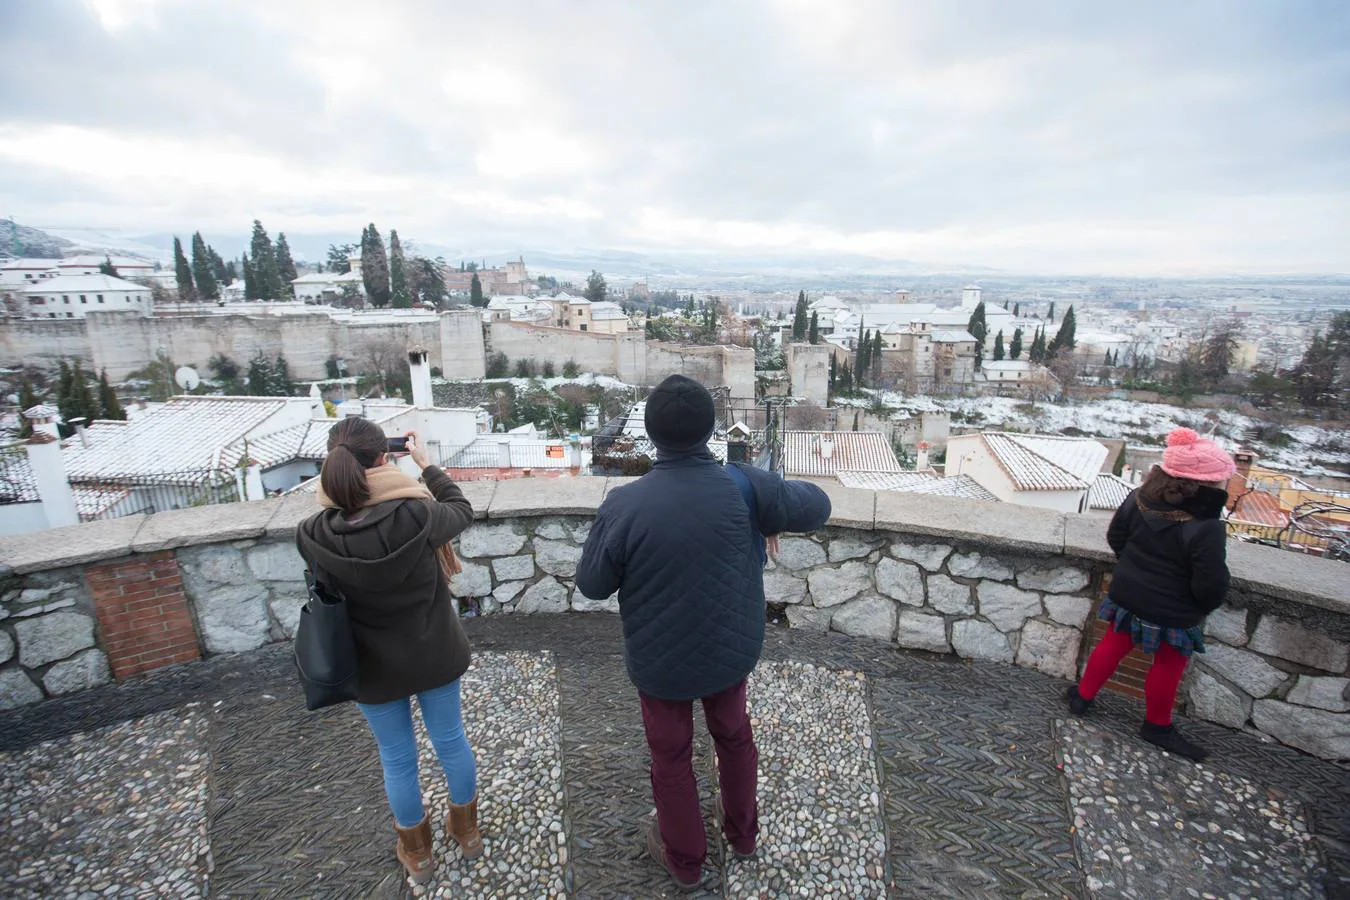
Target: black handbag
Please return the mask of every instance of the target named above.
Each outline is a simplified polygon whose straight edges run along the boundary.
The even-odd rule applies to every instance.
[[[294,659],[309,711],[357,699],[359,683],[356,649],[345,599],[341,594],[316,579],[311,572],[306,571],[305,576],[308,592],[307,600],[301,611],[294,642]]]

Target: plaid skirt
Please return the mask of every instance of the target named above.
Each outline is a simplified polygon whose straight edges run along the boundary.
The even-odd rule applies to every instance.
[[[1097,618],[1111,623],[1116,632],[1128,631],[1132,640],[1144,653],[1155,653],[1162,642],[1168,644],[1184,656],[1205,652],[1202,626],[1197,625],[1185,629],[1161,626],[1141,619],[1130,611],[1117,605],[1109,596],[1102,601]]]

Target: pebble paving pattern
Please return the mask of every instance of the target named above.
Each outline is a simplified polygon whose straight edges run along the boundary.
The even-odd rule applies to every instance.
[[[443,773],[419,716],[414,724],[419,738],[419,768],[425,805],[432,817],[437,866],[436,875],[428,885],[409,885],[415,896],[443,898],[550,898],[566,896],[564,871],[569,857],[564,815],[561,744],[556,671],[551,653],[478,652],[461,685],[465,731],[473,748],[478,769],[480,830],[484,833],[484,855],[467,862],[444,830],[449,795]]]
[[[764,856],[757,862],[730,860],[712,821],[714,773],[710,740],[696,727],[695,758],[710,840],[702,894],[682,895],[645,853],[642,836],[652,807],[637,694],[626,677],[618,616],[595,615],[495,616],[464,621],[477,659],[466,679],[466,724],[480,764],[480,813],[492,855],[469,865],[444,851],[433,892],[441,896],[621,898],[819,896],[834,889],[833,870],[864,864],[854,895],[896,898],[1315,897],[1350,900],[1350,769],[1215,724],[1183,723],[1188,733],[1214,752],[1202,768],[1164,755],[1135,736],[1143,704],[1101,695],[1090,719],[1062,724],[1064,682],[1025,669],[901,651],[878,642],[771,627],[750,696],[760,733]],[[311,713],[304,711],[288,644],[222,656],[0,714],[0,897],[194,896],[412,898],[398,862],[375,746],[360,713],[350,704]],[[830,779],[869,778],[857,750],[870,735],[882,816],[829,784],[823,826],[809,805],[804,837],[795,832],[807,782],[828,765]],[[829,859],[827,886],[816,878],[824,857],[793,847],[785,857],[773,846],[780,820],[808,843],[840,821],[886,839],[884,856],[858,845]],[[1167,804],[1185,811],[1186,850],[1201,853],[1184,866],[1140,840]],[[1118,767],[1133,767],[1143,788],[1115,790],[1119,804],[1076,805]],[[438,827],[446,809],[429,752],[423,772]],[[517,831],[528,836],[519,849],[498,847]],[[1122,865],[1100,865],[1099,849]]]
[[[886,842],[871,724],[867,706],[865,676],[851,671],[836,672],[802,662],[764,662],[749,680],[749,705],[759,753],[760,836],[757,860],[728,859],[725,896],[735,898],[821,897],[869,898],[886,896],[884,869]]]
[[[195,706],[41,743],[22,751],[0,753],[0,829],[5,849],[0,854],[0,893],[11,898],[66,897],[187,898],[206,897],[210,858],[207,836],[207,717]]]
[[[1058,722],[1061,756],[1069,787],[1077,836],[1090,895],[1144,900],[1162,896],[1316,898],[1324,897],[1325,875],[1312,843],[1301,803],[1280,791],[1161,752],[1140,740],[1124,738],[1096,726],[1072,719]]]

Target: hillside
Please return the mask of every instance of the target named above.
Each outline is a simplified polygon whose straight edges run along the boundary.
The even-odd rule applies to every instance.
[[[19,224],[9,219],[0,219],[0,256],[47,258],[59,258],[71,254],[80,249],[79,245],[66,239],[54,236],[40,230]]]

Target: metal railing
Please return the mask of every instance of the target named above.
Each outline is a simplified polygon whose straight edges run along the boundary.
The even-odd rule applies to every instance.
[[[136,514],[238,502],[243,496],[240,478],[232,469],[168,473],[152,476],[106,479],[95,482],[78,482],[71,485],[75,497],[76,507],[82,522],[118,518]]]

